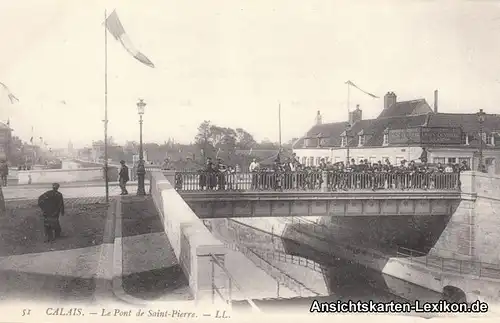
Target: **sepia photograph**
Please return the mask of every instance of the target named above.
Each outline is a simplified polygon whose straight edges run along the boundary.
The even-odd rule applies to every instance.
[[[73,321],[244,320],[365,320],[361,315],[377,320],[495,320],[500,311],[500,1],[436,0],[312,0],[308,1],[192,0],[0,0],[0,294],[0,305],[6,322]]]

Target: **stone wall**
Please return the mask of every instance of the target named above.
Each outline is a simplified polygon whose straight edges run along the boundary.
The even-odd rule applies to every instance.
[[[460,259],[466,259],[495,264],[500,264],[500,176],[473,171],[469,172],[465,172],[461,174],[462,189],[462,200],[456,210],[451,217],[446,228],[432,250],[431,253],[440,257]]]
[[[203,223],[189,207],[160,170],[156,171],[151,171],[148,175],[150,179],[151,195],[162,219],[165,232],[173,248],[178,261],[189,280],[190,287],[196,300],[198,300],[209,294],[212,288],[211,275],[212,269],[211,265],[212,257],[216,257],[219,262],[223,264],[225,256],[227,251],[222,242],[215,238],[206,227]]]
[[[61,183],[76,182],[104,181],[104,172],[102,167],[97,167],[93,168],[67,169],[30,170],[18,171],[18,184],[52,183],[57,182]],[[108,169],[108,175],[111,180],[117,180],[118,171],[115,166]]]

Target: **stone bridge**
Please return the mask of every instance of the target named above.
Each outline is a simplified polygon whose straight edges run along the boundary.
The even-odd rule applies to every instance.
[[[382,272],[440,292],[453,288],[463,291],[469,301],[475,298],[499,300],[500,292],[500,215],[500,178],[472,171],[459,174],[449,174],[447,178],[401,179],[378,180],[374,186],[373,177],[360,184],[351,178],[349,189],[335,189],[325,174],[320,175],[323,180],[321,184],[306,190],[291,186],[277,190],[270,185],[255,189],[250,178],[239,178],[230,189],[201,189],[197,186],[196,179],[177,185],[177,191],[199,218],[234,218],[254,228],[280,237],[286,241],[305,244],[319,250],[334,251]],[[179,184],[179,175],[164,173],[170,182]],[[307,218],[308,225],[294,223],[293,218]],[[356,246],[352,251],[347,246]]]

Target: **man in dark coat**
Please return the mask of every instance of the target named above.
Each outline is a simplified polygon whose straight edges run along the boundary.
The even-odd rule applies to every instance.
[[[61,237],[61,227],[59,221],[59,215],[64,216],[65,211],[64,208],[64,202],[63,195],[58,191],[59,187],[59,183],[55,183],[52,185],[52,189],[42,194],[38,199],[38,204],[43,213],[44,223],[45,242],[50,242],[57,238]]]
[[[127,188],[126,190],[126,185],[129,180],[129,170],[127,166],[126,165],[124,160],[122,160],[120,161],[121,167],[119,174],[119,183],[121,190],[122,191],[120,195],[127,195],[128,193]]]
[[[425,164],[428,162],[428,153],[425,147],[424,148],[423,146],[422,151],[420,158],[420,161]]]

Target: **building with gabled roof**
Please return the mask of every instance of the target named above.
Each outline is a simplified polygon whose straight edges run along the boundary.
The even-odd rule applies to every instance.
[[[318,165],[322,157],[333,162],[345,161],[349,158],[357,161],[366,159],[372,162],[383,161],[388,158],[393,164],[399,164],[401,160],[419,160],[423,147],[427,148],[429,163],[459,163],[465,161],[475,170],[479,164],[479,156],[481,125],[478,118],[477,113],[438,113],[437,91],[435,91],[434,108],[432,109],[425,99],[421,99],[398,102],[395,92],[388,92],[384,97],[384,108],[378,117],[374,119],[363,119],[360,107],[349,113],[348,120],[344,122],[326,123],[318,122],[302,137],[294,144],[293,149],[300,161],[306,165]],[[483,162],[490,172],[500,173],[500,116],[495,114],[486,114],[482,126],[482,138]]]

